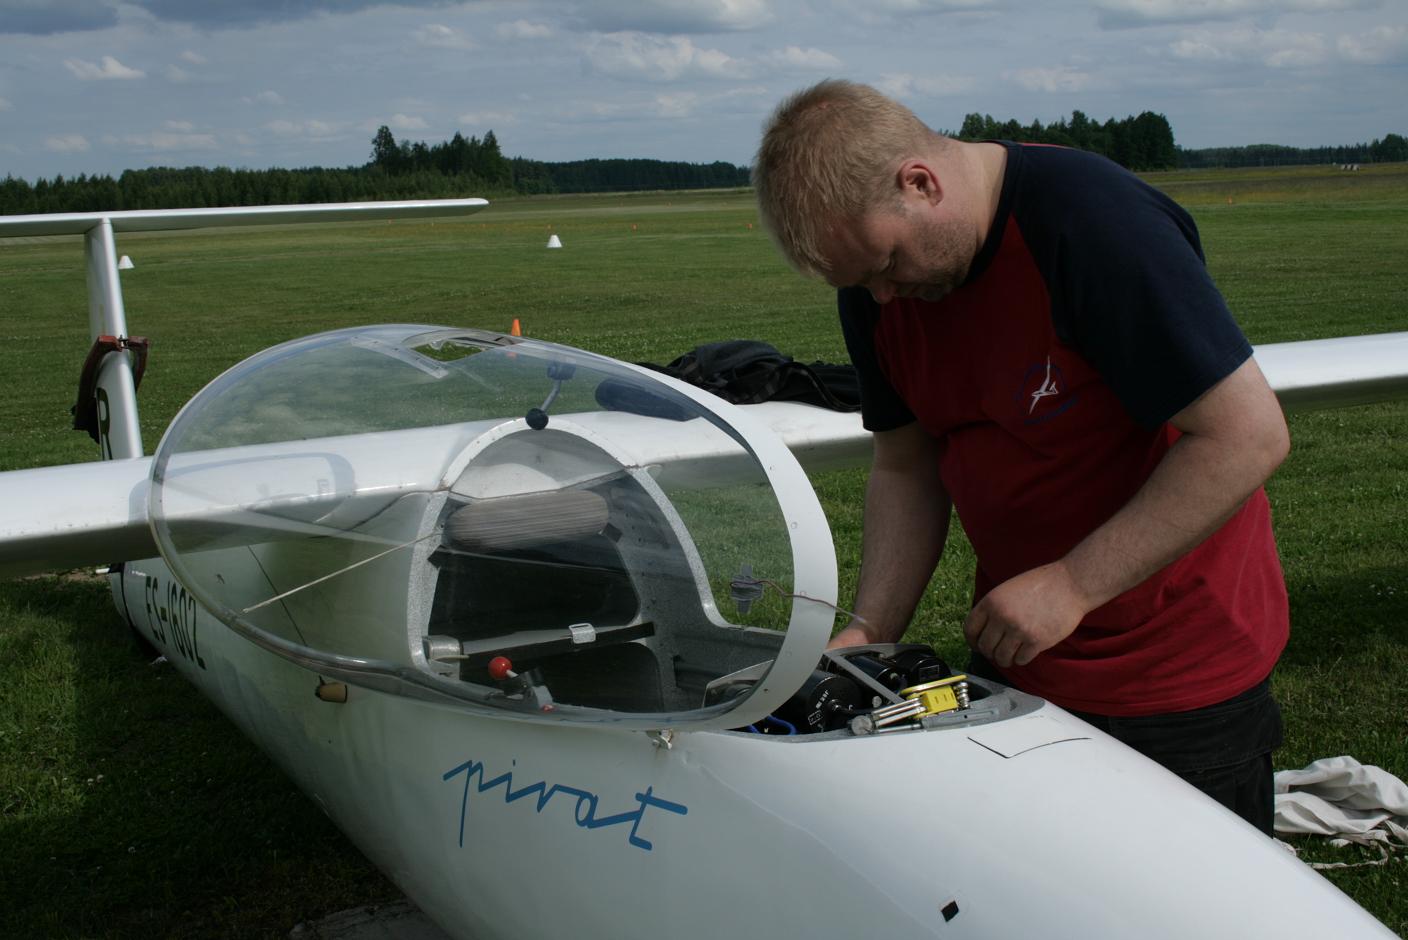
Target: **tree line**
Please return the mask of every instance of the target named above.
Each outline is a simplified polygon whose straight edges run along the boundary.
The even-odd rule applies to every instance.
[[[1232,147],[1186,149],[1175,144],[1172,129],[1164,115],[1146,111],[1136,116],[1097,122],[1076,109],[1069,118],[1043,125],[1038,119],[1025,126],[1014,120],[999,122],[989,115],[969,113],[955,136],[967,140],[1001,139],[1068,146],[1099,153],[1134,171],[1330,164],[1357,164],[1408,161],[1408,140],[1394,132],[1368,143],[1302,148],[1266,144]]]
[[[1171,126],[1164,115],[1148,111],[1118,120],[1111,118],[1102,123],[1092,119],[1079,110],[1074,110],[1069,121],[1064,118],[1044,126],[1038,119],[1025,126],[1014,120],[998,122],[990,115],[974,113],[967,114],[956,136],[964,140],[987,140],[998,139],[1072,147],[1098,153],[1131,170],[1138,171],[1169,169],[1177,165],[1178,155]]]
[[[40,179],[32,184],[9,175],[0,181],[0,214],[119,211],[124,210],[488,196],[736,187],[748,185],[749,169],[724,162],[701,164],[641,159],[587,160],[557,163],[505,157],[492,130],[481,139],[457,134],[440,145],[397,140],[387,126],[380,127],[373,138],[369,161],[358,167],[261,170],[193,167],[128,170],[119,175],[85,175]]]
[[[410,199],[743,187],[749,184],[749,168],[721,161],[705,164],[644,159],[594,159],[553,163],[504,155],[492,129],[481,139],[457,134],[440,144],[396,140],[390,129],[382,125],[373,137],[368,162],[355,167],[257,170],[195,167],[128,170],[117,176],[84,174],[30,182],[7,175],[0,183],[0,214],[16,214]],[[954,136],[967,140],[1002,139],[1069,146],[1100,153],[1134,171],[1185,168],[1408,161],[1408,141],[1393,132],[1368,144],[1337,147],[1295,148],[1272,145],[1188,150],[1175,145],[1171,125],[1163,115],[1148,111],[1122,119],[1093,120],[1078,110],[1050,124],[997,121],[990,115],[969,113]]]
[[[1384,138],[1365,143],[1343,146],[1325,146],[1313,148],[1296,148],[1269,144],[1189,150],[1179,149],[1179,167],[1192,169],[1218,167],[1280,166],[1325,164],[1358,164],[1408,161],[1408,139],[1396,133],[1388,133]]]
[[[564,162],[545,162],[521,157],[505,158],[492,129],[482,140],[456,133],[451,140],[434,146],[421,142],[397,142],[389,128],[382,125],[373,139],[370,166],[383,170],[390,177],[431,171],[477,184],[487,193],[512,192],[519,194],[580,193],[691,189],[748,186],[748,168],[721,161],[705,164],[641,159],[593,159]]]

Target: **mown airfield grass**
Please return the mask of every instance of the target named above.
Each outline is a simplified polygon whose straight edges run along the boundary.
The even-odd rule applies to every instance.
[[[137,262],[123,277],[131,331],[153,338],[152,362],[140,396],[148,452],[181,404],[225,367],[275,342],[330,328],[395,320],[504,329],[517,317],[527,334],[631,360],[667,361],[698,343],[727,338],[761,338],[803,361],[845,359],[830,291],[785,269],[759,228],[748,192],[533,198],[503,202],[470,219],[120,236],[119,249]],[[152,664],[113,611],[102,581],[74,572],[0,585],[0,936],[283,936],[296,922],[397,893],[264,756],[166,666]],[[1292,604],[1293,636],[1274,681],[1288,724],[1277,767],[1297,767],[1319,757],[1345,753],[1408,778],[1408,402],[1292,415],[1293,453],[1269,485]],[[1211,269],[1253,343],[1408,330],[1408,165],[1388,165],[1347,172],[1328,167],[1159,174],[1150,179],[1190,207],[1200,226]],[[87,339],[84,268],[78,239],[0,241],[0,332],[6,352],[0,470],[93,459],[92,442],[65,428]],[[972,552],[956,526],[946,558],[917,617],[915,635],[962,662],[960,625],[969,594]],[[844,471],[814,480],[836,537],[843,598],[849,596],[858,559],[862,471]],[[1401,859],[1385,865],[1326,874],[1401,935],[1408,938],[1408,873]],[[1315,858],[1350,862],[1375,856],[1306,844]],[[543,250],[551,233],[561,236],[563,251]]]

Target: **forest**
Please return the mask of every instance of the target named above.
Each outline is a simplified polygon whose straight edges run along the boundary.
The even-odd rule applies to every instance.
[[[968,114],[956,136],[965,140],[1000,139],[1067,146],[1097,152],[1134,171],[1330,164],[1359,164],[1408,161],[1408,140],[1394,132],[1368,143],[1310,148],[1297,148],[1271,144],[1193,149],[1176,146],[1172,129],[1164,115],[1148,112],[1120,120],[1094,121],[1077,109],[1070,118],[1044,125],[1038,120],[1024,126],[1013,120],[998,123],[990,115]]]
[[[460,133],[438,144],[397,139],[386,125],[376,131],[366,163],[338,168],[245,169],[194,167],[129,169],[116,176],[99,174],[28,181],[7,175],[0,182],[0,214],[21,214],[461,197],[677,190],[743,187],[749,185],[749,168],[722,161],[703,163],[622,158],[552,162],[505,156],[494,132],[466,138]],[[1177,146],[1167,117],[1150,111],[1120,119],[1094,120],[1078,110],[1048,125],[1036,119],[1028,125],[976,113],[966,115],[960,129],[947,133],[965,140],[1003,139],[1070,146],[1099,153],[1134,171],[1192,168],[1408,161],[1408,140],[1393,132],[1371,143],[1303,149],[1268,144],[1189,150]]]

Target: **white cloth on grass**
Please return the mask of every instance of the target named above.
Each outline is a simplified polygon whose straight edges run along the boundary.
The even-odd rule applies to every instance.
[[[1341,756],[1317,760],[1303,769],[1275,772],[1275,832],[1280,835],[1310,834],[1331,837],[1334,845],[1352,843],[1378,846],[1386,859],[1389,852],[1408,847],[1408,784],[1379,767],[1361,764],[1352,757]]]

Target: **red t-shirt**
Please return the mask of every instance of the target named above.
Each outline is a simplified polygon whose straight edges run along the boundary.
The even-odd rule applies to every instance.
[[[1207,277],[1191,219],[1133,177],[1075,150],[1034,154],[1054,166],[1032,166],[1031,150],[1012,147],[997,221],[967,283],[938,303],[900,298],[878,308],[864,291],[842,291],[843,326],[862,380],[867,426],[880,431],[916,420],[943,445],[938,471],[977,554],[975,600],[1010,577],[1060,558],[1119,509],[1138,490],[1179,434],[1165,421],[1246,360],[1251,351]],[[1190,553],[1087,616],[1069,637],[1025,666],[1002,670],[1012,684],[1069,708],[1109,715],[1139,715],[1189,710],[1231,698],[1268,676],[1288,636],[1287,600],[1264,491],[1258,490],[1226,524]],[[1090,232],[1103,220],[1043,195],[1066,174],[1110,186],[1109,176],[1139,199],[1108,199],[1109,206],[1123,205],[1115,234]],[[1091,251],[1072,246],[1073,228],[1086,239]],[[1130,258],[1108,257],[1115,242]]]

